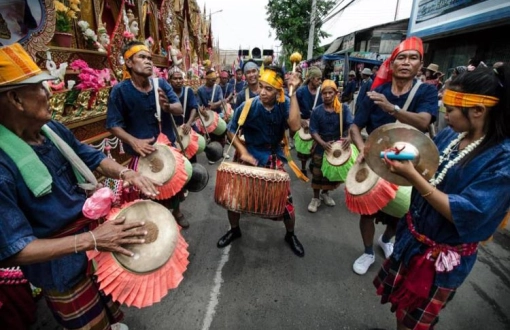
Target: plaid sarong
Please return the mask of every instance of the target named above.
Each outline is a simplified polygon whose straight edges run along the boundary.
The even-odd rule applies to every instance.
[[[385,261],[373,283],[377,290],[377,294],[381,296],[381,303],[384,304],[390,302],[392,306],[391,311],[396,313],[396,318],[405,326],[410,329],[419,330],[433,329],[438,320],[440,312],[454,296],[456,290],[433,285],[426,300],[417,296],[416,299],[419,303],[413,308],[400,308],[394,293],[402,289],[403,282],[407,279],[407,275],[409,270],[402,262],[398,262],[392,258]],[[408,290],[407,295],[413,295]]]
[[[96,282],[91,277],[87,276],[70,290],[64,292],[60,292],[56,290],[44,290],[43,294],[49,307],[58,323],[66,329],[74,329],[105,330],[110,329],[111,325],[120,321],[124,316],[122,312],[119,308],[119,304],[113,302],[110,296],[106,296],[99,290]]]
[[[321,169],[323,161],[323,155],[314,154],[312,160],[313,164],[312,173],[312,189],[316,189],[325,191],[329,191],[338,188],[341,182],[337,181],[331,181],[325,177],[324,177]]]

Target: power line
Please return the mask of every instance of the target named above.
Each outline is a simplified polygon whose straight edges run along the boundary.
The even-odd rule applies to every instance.
[[[315,24],[319,24],[325,17],[327,17],[342,4],[345,0],[336,0],[336,4],[334,6],[329,12],[325,14],[320,17],[317,16],[315,19]]]

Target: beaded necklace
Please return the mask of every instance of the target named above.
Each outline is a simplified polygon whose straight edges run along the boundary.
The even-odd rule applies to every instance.
[[[485,137],[485,135],[477,140],[472,142],[455,157],[454,159],[450,160],[450,154],[454,148],[458,145],[467,134],[467,131],[459,134],[457,138],[451,141],[449,145],[445,148],[442,154],[439,159],[439,165],[441,166],[444,162],[448,160],[448,163],[444,167],[441,172],[436,174],[429,182],[434,186],[436,186],[442,182],[447,173],[449,169],[455,165],[463,158],[472,151],[482,142]]]

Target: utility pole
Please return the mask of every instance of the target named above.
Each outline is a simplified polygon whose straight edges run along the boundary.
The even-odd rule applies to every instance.
[[[312,5],[310,19],[310,27],[308,43],[307,57],[307,61],[313,58],[313,52],[314,40],[315,30],[316,4],[316,0],[312,0]]]

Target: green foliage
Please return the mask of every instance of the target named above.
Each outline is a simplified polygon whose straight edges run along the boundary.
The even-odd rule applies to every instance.
[[[56,23],[55,27],[56,31],[61,32],[68,32],[72,29],[71,28],[70,20],[64,12],[61,12],[57,11],[56,14]]]
[[[310,25],[310,21],[312,5],[312,0],[269,0],[266,6],[267,20],[271,28],[275,29],[276,37],[282,42],[283,50],[283,55],[288,64],[288,58],[290,54],[296,51],[300,53],[306,58]],[[337,1],[331,0],[316,0],[316,18],[314,44],[314,49],[318,48],[321,39],[329,36],[329,34],[321,30],[321,25],[320,17],[325,17],[335,5]]]

